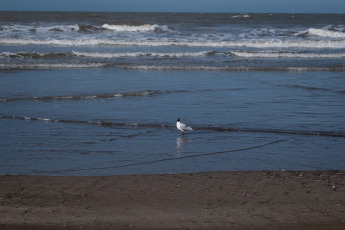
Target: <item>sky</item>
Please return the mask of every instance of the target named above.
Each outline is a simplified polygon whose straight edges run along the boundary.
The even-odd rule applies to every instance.
[[[118,12],[205,12],[250,13],[345,13],[345,0],[0,0],[0,11],[95,11]]]

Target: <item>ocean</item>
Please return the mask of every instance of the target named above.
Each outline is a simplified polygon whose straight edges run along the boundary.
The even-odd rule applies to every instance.
[[[69,175],[105,175],[263,170],[345,170],[345,14],[246,14],[168,13],[39,12],[0,12],[0,174]],[[195,130],[182,133],[175,127],[177,117]]]

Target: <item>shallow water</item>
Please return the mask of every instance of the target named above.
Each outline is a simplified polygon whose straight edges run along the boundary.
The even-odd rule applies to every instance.
[[[231,170],[300,170],[345,169],[345,120],[343,115],[345,111],[345,38],[344,15],[278,14],[186,14],[92,13],[0,12],[0,173],[58,175],[95,175],[190,172]],[[183,136],[176,128],[175,123],[178,117],[194,129]]]
[[[1,102],[0,139],[2,173],[27,174],[84,175],[132,174],[139,173],[164,173],[233,170],[299,170],[344,169],[345,122],[342,115],[345,111],[344,94],[341,87],[344,83],[343,73],[312,72],[308,73],[245,72],[155,71],[128,71],[110,69],[86,70],[43,70],[4,72],[0,74],[1,85],[8,85],[1,93],[1,98],[14,99]],[[195,129],[182,136],[175,126],[177,116]]]

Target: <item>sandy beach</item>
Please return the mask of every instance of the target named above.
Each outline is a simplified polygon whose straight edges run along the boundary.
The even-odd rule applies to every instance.
[[[93,177],[75,177],[4,175],[0,175],[0,229],[235,229],[308,229],[312,230],[325,229],[329,230],[338,229],[345,229],[345,171],[313,171],[311,172],[216,172],[181,174],[113,176]]]

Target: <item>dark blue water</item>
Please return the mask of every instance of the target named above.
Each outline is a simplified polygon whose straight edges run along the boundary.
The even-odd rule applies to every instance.
[[[1,12],[0,24],[0,174],[97,175],[243,170],[302,170],[345,169],[345,74],[344,70],[345,38],[344,15],[335,15],[197,14],[55,13],[35,13]],[[182,136],[175,126],[177,117],[194,129]]]

